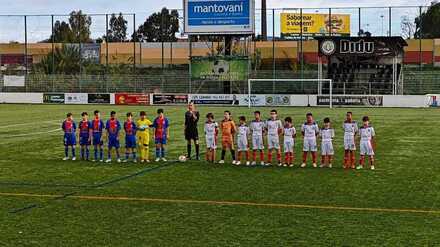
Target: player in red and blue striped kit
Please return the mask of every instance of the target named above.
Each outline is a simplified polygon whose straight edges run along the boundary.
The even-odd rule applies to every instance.
[[[114,148],[116,153],[117,158],[117,162],[121,162],[119,151],[120,144],[119,141],[119,133],[121,129],[121,125],[119,121],[116,118],[116,112],[112,110],[110,117],[110,119],[106,122],[106,126],[108,141],[108,158],[105,163],[109,163],[113,160],[111,160],[112,149]]]
[[[91,122],[91,127],[92,143],[94,147],[94,161],[98,160],[98,149],[99,151],[100,158],[99,161],[103,163],[103,145],[102,136],[104,128],[104,123],[100,118],[100,112],[96,109],[94,112],[94,118]]]
[[[75,150],[76,142],[76,125],[73,119],[72,113],[68,113],[66,118],[63,122],[62,125],[62,129],[64,133],[64,138],[65,156],[62,160],[67,160],[69,159],[68,155],[69,151],[68,149],[70,145],[71,148],[72,154],[72,160],[76,160]]]
[[[129,158],[130,153],[131,153],[133,158],[133,162],[135,163],[137,162],[136,153],[136,133],[137,127],[135,123],[132,119],[133,115],[130,111],[128,114],[127,112],[127,119],[124,123],[125,137],[125,158],[124,162],[127,162]]]
[[[163,109],[158,109],[157,112],[158,116],[153,122],[154,133],[156,148],[156,157],[155,161],[158,162],[161,158],[163,162],[168,160],[165,159],[165,146],[169,137],[169,123],[168,119],[164,116],[164,112]]]
[[[88,119],[88,113],[86,112],[81,113],[82,119],[79,123],[79,140],[81,149],[80,150],[80,156],[82,160],[89,160],[89,147],[91,143],[91,137],[92,125],[90,121]]]

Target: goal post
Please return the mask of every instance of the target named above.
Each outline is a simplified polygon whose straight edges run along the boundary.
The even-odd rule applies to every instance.
[[[251,108],[252,104],[251,98],[253,94],[288,94],[292,95],[299,94],[323,96],[329,95],[329,107],[332,108],[333,106],[333,83],[332,79],[248,79],[248,107]],[[286,86],[286,82],[288,84],[294,83],[295,84],[302,84],[300,89],[291,88]],[[255,85],[256,83],[264,85],[257,90]],[[307,88],[303,85],[307,85],[309,89],[304,89]],[[278,86],[277,88],[277,84],[282,84]]]

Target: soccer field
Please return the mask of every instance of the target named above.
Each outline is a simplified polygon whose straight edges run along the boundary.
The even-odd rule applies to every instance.
[[[229,164],[209,165],[203,161],[155,163],[146,164],[118,163],[107,164],[78,161],[62,161],[63,153],[61,123],[67,112],[72,112],[77,122],[82,111],[101,110],[103,118],[107,120],[110,110],[118,111],[119,120],[124,120],[125,112],[145,110],[150,120],[154,117],[157,107],[104,106],[82,105],[1,105],[0,112],[0,246],[285,246],[440,246],[440,132],[438,128],[440,121],[440,111],[436,109],[298,108],[277,108],[280,118],[292,116],[297,130],[310,110],[321,124],[324,117],[330,117],[336,130],[334,169],[299,168],[302,139],[297,137],[295,168],[261,167],[236,167]],[[342,170],[343,140],[341,125],[347,110],[353,111],[355,120],[360,121],[363,115],[369,115],[377,135],[377,157],[376,170]],[[186,153],[186,143],[183,136],[184,106],[164,107],[166,116],[170,118],[171,132],[167,155],[170,160],[176,160],[178,156]],[[229,107],[235,121],[241,114],[251,119],[253,110],[259,109],[267,119],[271,108],[247,108]],[[198,107],[202,121],[208,112],[213,112],[217,121],[221,120],[225,107]],[[204,137],[200,149],[204,150]],[[200,122],[200,134],[203,126]]]

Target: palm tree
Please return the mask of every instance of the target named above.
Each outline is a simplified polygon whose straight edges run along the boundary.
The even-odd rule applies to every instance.
[[[80,69],[81,55],[79,49],[77,45],[63,45],[61,48],[57,47],[51,52],[44,57],[41,62],[35,65],[35,71],[42,72],[46,74],[68,74],[70,75],[79,73]]]

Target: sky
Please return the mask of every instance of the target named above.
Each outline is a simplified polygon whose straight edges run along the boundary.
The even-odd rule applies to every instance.
[[[159,10],[165,6],[172,9],[181,9],[183,0],[127,0],[123,1],[119,0],[39,0],[0,0],[0,42],[18,41],[23,43],[24,39],[24,28],[16,28],[19,27],[24,27],[24,17],[4,16],[5,15],[43,15],[47,14],[62,15],[70,13],[73,10],[77,10],[81,9],[84,13],[91,14],[116,13],[135,13],[136,26],[143,22],[149,14]],[[317,8],[340,7],[366,7],[389,6],[410,6],[429,5],[432,0],[390,0],[386,1],[380,0],[326,0],[267,0],[268,8],[279,8],[280,10],[276,13],[274,29],[272,27],[272,18],[269,14],[268,28],[269,36],[273,31],[277,37],[279,34],[279,14],[282,12],[289,12],[280,8]],[[388,21],[388,9],[367,9],[362,12],[362,28],[377,34],[386,34]],[[50,16],[44,16],[40,17],[27,17],[28,39],[29,42],[35,42],[42,39],[46,39],[50,34],[51,26],[51,20]],[[406,15],[413,17],[417,16],[418,8],[401,8],[393,10],[392,27],[392,34],[397,34],[400,28],[400,22],[401,16]],[[92,36],[96,38],[102,36],[105,32],[105,16],[92,17]],[[340,9],[331,13],[351,14],[353,20],[351,24],[353,29],[358,29],[357,13],[357,9]],[[127,14],[129,28],[129,32],[133,32],[133,17]],[[257,14],[256,19],[257,33],[259,30],[259,17]],[[308,12],[320,12],[325,13],[324,8],[320,11],[309,9]],[[66,17],[57,16],[56,20],[66,20]],[[260,4],[260,0],[256,0],[257,9]]]

